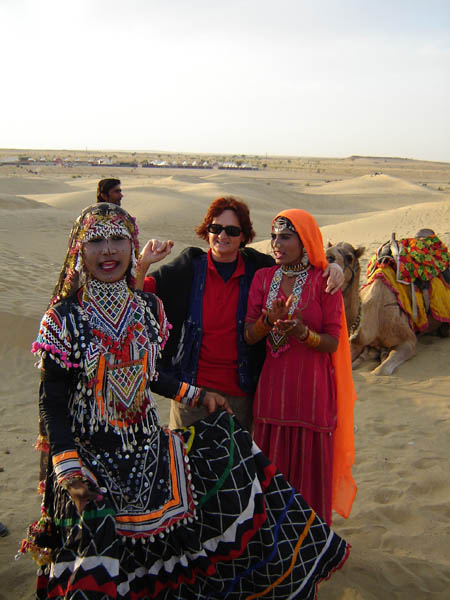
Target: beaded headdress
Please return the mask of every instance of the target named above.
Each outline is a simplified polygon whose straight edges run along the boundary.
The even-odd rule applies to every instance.
[[[109,237],[115,235],[125,236],[131,240],[132,250],[130,267],[127,272],[127,283],[130,288],[134,288],[135,282],[135,269],[139,254],[138,229],[135,219],[126,211],[119,206],[109,203],[98,203],[84,209],[73,226],[70,235],[67,253],[56,285],[50,302],[50,306],[68,297],[78,290],[81,285],[82,261],[82,244],[97,237]]]

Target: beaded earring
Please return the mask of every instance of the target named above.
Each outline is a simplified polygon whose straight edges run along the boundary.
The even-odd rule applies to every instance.
[[[131,268],[130,273],[133,278],[136,278],[136,274],[137,260],[134,252],[132,247],[131,266]]]
[[[88,278],[88,274],[87,274],[83,260],[81,248],[78,252],[76,262],[74,268],[74,269],[78,274],[78,281],[79,285],[84,285],[86,282]]]
[[[76,271],[81,274],[83,267],[82,253],[80,250],[77,255],[76,263],[74,268],[75,270]]]

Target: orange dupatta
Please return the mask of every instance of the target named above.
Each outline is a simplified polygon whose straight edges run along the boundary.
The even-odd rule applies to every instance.
[[[354,462],[354,444],[353,409],[356,398],[356,393],[353,382],[350,351],[344,307],[342,304],[341,331],[336,352],[331,354],[332,362],[335,372],[337,400],[337,425],[334,435],[332,498],[332,508],[343,517],[348,518],[356,494],[357,488],[353,478],[351,469]],[[308,212],[298,209],[288,209],[277,214],[274,220],[279,217],[287,217],[294,226],[306,250],[311,264],[324,270],[328,265],[323,247],[323,242],[320,230],[314,218]]]

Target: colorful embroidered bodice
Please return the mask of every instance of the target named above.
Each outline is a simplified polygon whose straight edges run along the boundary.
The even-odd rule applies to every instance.
[[[61,383],[61,392],[70,387],[67,406],[72,434],[63,449],[52,453],[53,467],[58,483],[62,484],[71,478],[81,476],[112,499],[119,534],[134,537],[153,537],[182,519],[194,517],[195,511],[192,486],[189,482],[189,466],[182,437],[161,427],[150,385],[162,385],[160,392],[194,404],[200,391],[196,387],[170,379],[165,387],[159,380],[156,368],[158,354],[168,335],[169,326],[160,301],[155,297],[132,292],[120,284],[96,284],[79,289],[77,295],[51,308],[44,317],[34,349],[47,369],[53,369],[55,363],[69,378]]]

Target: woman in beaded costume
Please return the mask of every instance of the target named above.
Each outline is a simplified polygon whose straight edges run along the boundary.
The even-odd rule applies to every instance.
[[[314,598],[316,584],[345,562],[349,546],[329,529],[252,442],[248,433],[233,419],[224,398],[158,373],[157,358],[170,330],[161,301],[155,295],[134,291],[132,275],[138,248],[135,221],[120,207],[103,203],[85,209],[72,229],[67,257],[50,308],[44,316],[33,350],[40,358],[42,371],[40,409],[49,436],[49,457],[41,519],[31,526],[21,551],[30,551],[39,564],[37,599],[78,600],[196,599]],[[224,407],[185,429],[170,431],[160,425],[152,390],[194,407],[201,402],[211,411]]]
[[[266,455],[273,461],[288,480],[305,498],[323,519],[330,525],[332,508],[342,515],[348,517],[356,491],[351,472],[354,457],[353,440],[353,404],[356,397],[352,379],[349,347],[341,292],[331,295],[326,293],[322,273],[327,264],[320,231],[313,217],[305,211],[294,209],[278,213],[272,224],[272,245],[276,266],[257,271],[251,286],[247,312],[246,339],[251,345],[266,337],[267,352],[254,401],[254,440]]]

